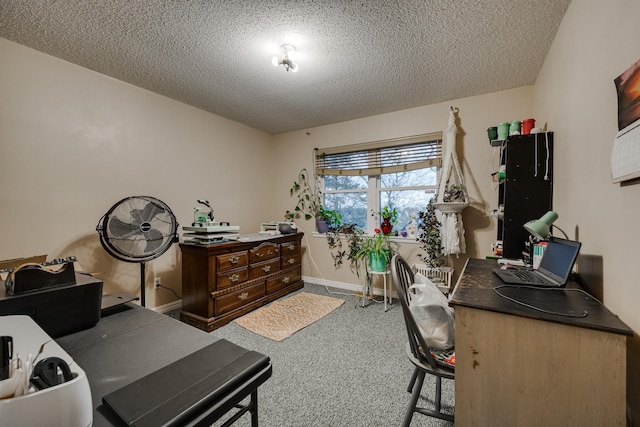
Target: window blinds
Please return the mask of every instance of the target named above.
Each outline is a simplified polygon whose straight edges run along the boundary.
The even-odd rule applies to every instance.
[[[320,149],[315,149],[316,175],[376,175],[413,170],[435,166],[442,166],[442,132],[407,137],[345,146]]]

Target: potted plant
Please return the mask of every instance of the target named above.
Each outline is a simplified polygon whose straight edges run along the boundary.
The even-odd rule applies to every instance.
[[[436,215],[435,199],[431,199],[427,206],[427,210],[418,214],[422,223],[418,239],[421,244],[421,248],[426,251],[426,255],[419,253],[418,258],[425,264],[414,264],[415,271],[425,275],[442,290],[445,294],[449,292],[451,285],[453,273],[453,268],[444,265],[446,260],[444,255],[441,235],[440,230],[441,224]]]
[[[427,206],[427,210],[419,212],[418,215],[422,223],[418,239],[421,243],[421,247],[427,252],[426,256],[418,253],[418,257],[429,267],[434,268],[438,268],[444,266],[444,256],[442,250],[442,244],[440,232],[440,223],[436,216],[434,204],[434,199],[431,199]]]
[[[369,271],[385,271],[392,257],[397,251],[397,244],[391,240],[389,235],[384,233],[376,227],[374,236],[365,236],[361,239],[359,248],[352,258],[352,268],[359,277],[360,268],[363,268],[367,276],[369,276]]]
[[[381,227],[380,227],[383,234],[387,235],[391,233],[394,225],[397,225],[398,221],[398,212],[396,208],[392,208],[387,205],[377,214],[382,218]],[[372,216],[376,216],[375,215],[372,210]]]
[[[460,184],[451,184],[447,186],[443,194],[443,202],[465,202],[466,200],[464,192],[465,192],[465,187]]]
[[[316,221],[319,233],[326,233],[330,230],[334,230],[338,228],[342,225],[342,215],[336,211],[328,209],[327,210],[324,206],[320,206],[316,215]],[[321,222],[324,222],[325,225],[321,228]]]

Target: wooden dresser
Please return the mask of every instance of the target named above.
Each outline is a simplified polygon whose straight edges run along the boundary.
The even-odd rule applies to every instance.
[[[209,332],[265,304],[303,287],[301,276],[301,241],[303,232],[293,234],[276,236],[242,235],[240,240],[206,246],[181,243],[182,261],[182,310],[179,320]]]

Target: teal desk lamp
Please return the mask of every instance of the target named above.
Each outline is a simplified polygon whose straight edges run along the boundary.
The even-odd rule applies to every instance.
[[[557,220],[558,216],[557,212],[551,211],[547,211],[541,218],[536,220],[532,220],[524,224],[524,228],[532,235],[537,238],[541,240],[547,240],[551,233],[551,228],[552,226],[556,228],[563,234],[566,239],[568,239],[567,235],[562,229],[552,224]]]

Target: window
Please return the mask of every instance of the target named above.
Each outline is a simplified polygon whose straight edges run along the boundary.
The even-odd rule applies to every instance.
[[[355,223],[359,228],[372,232],[379,224],[379,220],[371,216],[371,212],[379,212],[384,205],[396,208],[399,214],[396,230],[402,230],[410,221],[410,214],[425,210],[428,202],[436,193],[438,170],[441,164],[442,133],[426,135],[326,149],[317,149],[316,154],[316,173],[319,178],[324,198],[323,203],[326,208],[337,211],[342,215],[345,223]]]

